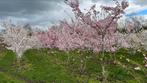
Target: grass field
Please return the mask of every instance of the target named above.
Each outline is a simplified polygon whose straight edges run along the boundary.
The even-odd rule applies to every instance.
[[[76,50],[67,52],[56,50],[58,49],[30,49],[25,52],[22,58],[18,61],[16,58],[15,53],[12,53],[14,52],[8,50],[4,50],[0,52],[0,83],[101,83],[103,79],[107,78],[105,82],[110,83],[147,83],[147,68],[144,67],[144,58],[142,52],[140,52],[136,51],[136,52],[126,49],[121,49],[119,50],[115,53],[111,53],[105,52],[105,56],[103,57],[101,53],[94,53],[90,51],[86,51]],[[102,66],[105,66],[105,77],[104,76],[102,72]]]

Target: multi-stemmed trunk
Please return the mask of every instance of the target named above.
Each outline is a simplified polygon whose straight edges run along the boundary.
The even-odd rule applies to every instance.
[[[102,70],[102,74],[103,78],[102,83],[106,83],[107,81],[107,73],[105,65],[106,65],[105,62],[105,51],[104,47],[105,47],[104,43],[104,39],[105,35],[103,33],[102,36],[102,49],[101,47],[102,51],[102,64],[101,62],[102,66],[101,64]]]

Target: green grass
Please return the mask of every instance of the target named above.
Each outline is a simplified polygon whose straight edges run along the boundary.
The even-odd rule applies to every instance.
[[[0,72],[0,83],[26,83],[24,81],[14,77],[10,75],[3,72]]]
[[[125,49],[121,49],[119,50],[115,53],[111,53],[105,52],[105,56],[104,59],[101,53],[93,53],[92,51],[82,50],[75,50],[66,52],[62,51],[60,51],[57,49],[31,49],[26,51],[21,59],[20,63],[17,63],[15,54],[12,51],[6,50],[0,52],[0,83],[54,83],[101,83],[104,78],[102,74],[102,66],[105,65],[106,69],[107,82],[110,83],[147,83],[147,68],[144,67],[144,58],[141,52],[132,52],[131,50]],[[137,70],[133,69],[136,67],[140,67],[141,69],[142,70]]]

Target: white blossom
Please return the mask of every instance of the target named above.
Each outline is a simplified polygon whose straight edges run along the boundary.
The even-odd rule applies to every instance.
[[[10,46],[6,48],[9,49],[13,51],[17,54],[17,58],[21,58],[21,57],[25,50],[26,52],[26,50],[34,47],[38,47],[41,46],[41,45],[38,39],[35,35],[36,33],[33,32],[31,33],[22,26],[24,25],[14,25],[8,23],[4,24],[5,30],[3,34],[2,35],[3,39],[4,37],[4,43],[8,44]]]
[[[141,70],[141,68],[140,67],[136,67],[133,69],[137,70]]]

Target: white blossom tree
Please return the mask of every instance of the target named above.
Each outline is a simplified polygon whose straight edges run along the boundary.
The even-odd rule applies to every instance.
[[[25,29],[23,25],[18,25],[20,24],[15,25],[8,23],[4,23],[3,26],[5,29],[4,34],[3,32],[2,36],[4,39],[4,43],[5,43],[10,46],[6,48],[9,49],[15,52],[17,56],[17,58],[21,58],[24,51],[26,51],[28,49],[36,47],[40,47],[41,45],[39,41],[38,40],[38,39],[35,34],[36,34],[35,32],[31,32],[31,33],[27,30]]]

